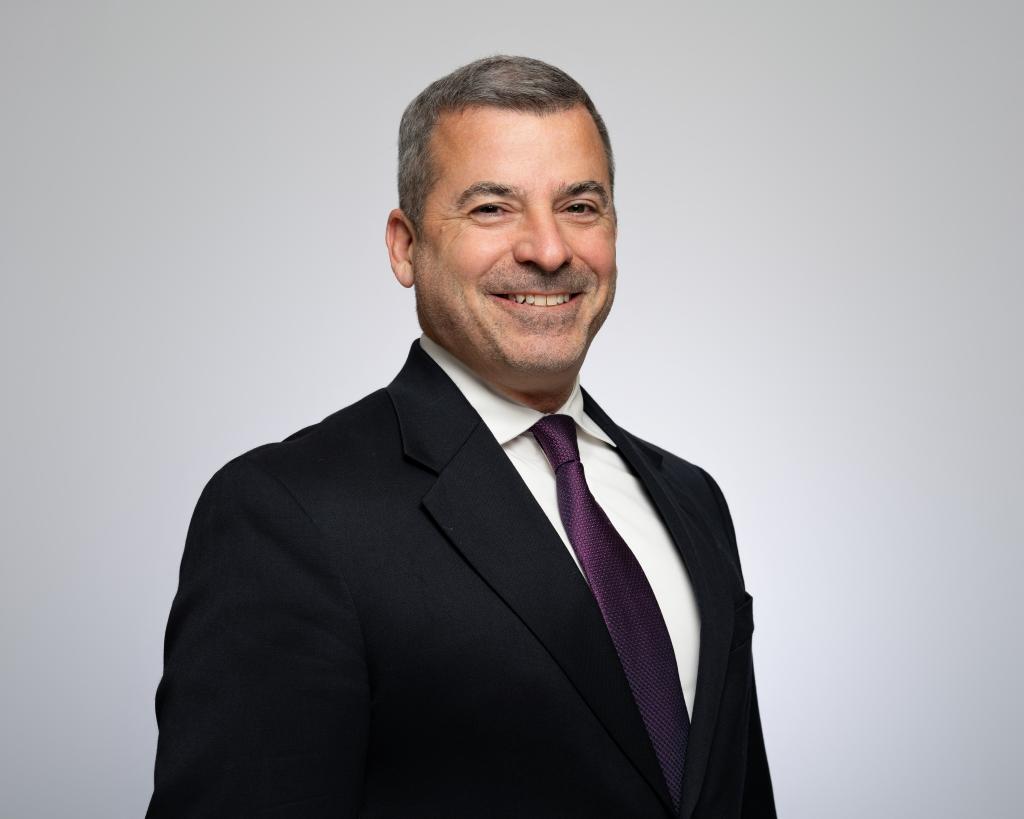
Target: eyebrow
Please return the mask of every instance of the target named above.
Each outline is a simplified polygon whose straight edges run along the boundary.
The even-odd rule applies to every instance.
[[[523,198],[523,192],[516,187],[488,181],[482,181],[473,184],[464,190],[456,201],[455,206],[459,210],[472,199],[478,196],[518,197]]]
[[[525,194],[522,189],[508,185],[490,181],[482,181],[473,184],[467,188],[460,194],[455,203],[455,208],[460,209],[476,196],[491,196],[525,198]],[[593,180],[572,183],[563,183],[556,191],[556,198],[569,198],[589,193],[598,196],[603,206],[608,207],[610,198],[604,184]]]
[[[557,198],[569,198],[589,193],[597,196],[601,200],[602,206],[607,207],[610,201],[608,193],[603,184],[594,180],[590,180],[569,184],[564,184],[557,190]]]

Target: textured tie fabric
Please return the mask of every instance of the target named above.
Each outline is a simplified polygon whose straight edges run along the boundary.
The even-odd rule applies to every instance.
[[[547,415],[535,423],[531,430],[555,471],[558,504],[560,516],[603,617],[653,746],[676,810],[679,806],[689,723],[675,657],[668,630],[652,589],[638,561],[596,501],[587,484],[579,455],[574,418],[566,415]]]

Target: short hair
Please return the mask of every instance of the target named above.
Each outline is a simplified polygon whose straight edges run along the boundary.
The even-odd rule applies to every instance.
[[[430,141],[439,118],[445,113],[457,113],[472,107],[489,107],[538,114],[546,114],[569,110],[578,105],[583,105],[592,118],[603,143],[608,169],[610,187],[614,189],[614,161],[609,135],[603,120],[589,96],[582,86],[561,69],[536,59],[518,56],[495,55],[474,61],[433,82],[414,98],[403,113],[399,130],[398,173],[399,205],[418,231],[427,194],[437,180],[430,152]]]

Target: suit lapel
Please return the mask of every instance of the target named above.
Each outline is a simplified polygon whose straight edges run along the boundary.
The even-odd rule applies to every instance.
[[[614,441],[621,455],[644,485],[668,530],[686,566],[696,597],[701,619],[698,673],[695,700],[691,705],[692,718],[685,762],[680,817],[688,819],[694,811],[708,761],[726,671],[733,624],[732,598],[716,588],[717,569],[712,564],[716,554],[711,534],[702,520],[701,514],[687,495],[671,487],[661,468],[661,455],[646,447],[642,449],[603,412],[588,394],[584,392],[586,412]]]
[[[423,499],[424,508],[463,557],[541,643],[618,746],[669,808],[671,802],[661,771],[614,648],[594,598],[555,530],[486,426],[450,380],[416,343],[402,372],[388,388],[400,423],[405,454],[437,474],[437,479]]]

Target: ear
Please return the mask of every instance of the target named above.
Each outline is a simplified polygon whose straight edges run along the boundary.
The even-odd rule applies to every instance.
[[[389,214],[387,223],[385,239],[393,272],[399,283],[405,287],[412,287],[415,279],[412,258],[412,253],[415,242],[415,230],[410,220],[401,209],[394,209]]]

